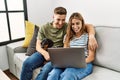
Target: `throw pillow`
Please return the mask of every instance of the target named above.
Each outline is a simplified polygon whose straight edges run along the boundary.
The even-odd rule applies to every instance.
[[[28,47],[29,44],[32,38],[34,30],[34,24],[28,21],[25,21],[26,26],[25,31],[25,37],[22,47]]]
[[[27,49],[27,51],[26,55],[29,56],[36,52],[36,46],[37,36],[39,28],[36,24],[35,26],[34,33],[30,43]]]

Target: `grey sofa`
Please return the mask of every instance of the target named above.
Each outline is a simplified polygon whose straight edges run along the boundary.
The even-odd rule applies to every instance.
[[[95,26],[96,32],[96,36],[99,46],[99,47],[96,52],[96,57],[94,62],[92,63],[94,63],[94,67],[93,72],[92,74],[84,78],[83,80],[120,80],[120,50],[119,52],[120,46],[120,35],[119,37],[120,31],[120,27],[101,26]],[[19,78],[20,76],[20,74],[23,62],[27,57],[28,57],[30,56],[25,56],[25,52],[22,50],[24,52],[18,52],[16,51],[16,47],[21,46],[23,42],[24,41],[21,41],[13,43],[7,45],[7,49],[9,61],[9,66],[10,72],[14,74],[15,76]],[[37,75],[40,71],[41,68],[36,68],[38,69],[34,70],[33,75],[33,80],[34,80]]]

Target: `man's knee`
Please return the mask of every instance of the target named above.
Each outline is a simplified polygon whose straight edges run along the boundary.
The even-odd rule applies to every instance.
[[[25,67],[27,67],[31,66],[31,64],[29,60],[27,58],[23,63],[24,68]]]
[[[35,66],[35,65],[28,57],[23,63],[23,68],[30,70],[30,69],[33,70]]]

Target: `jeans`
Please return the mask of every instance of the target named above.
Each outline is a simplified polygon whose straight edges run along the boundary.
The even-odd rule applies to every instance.
[[[53,68],[51,64],[51,62],[47,62],[42,68],[40,71],[40,73],[38,75],[35,80],[47,80],[48,74]]]
[[[93,67],[92,63],[88,63],[86,68],[65,68],[65,70],[60,68],[55,68],[50,72],[48,77],[47,80],[80,80],[92,73]]]
[[[41,56],[43,55],[37,52],[36,52],[30,56],[25,60],[23,64],[21,73],[20,78],[20,80],[31,80],[32,78],[34,68],[35,69],[43,65],[43,63],[45,60],[43,56]]]

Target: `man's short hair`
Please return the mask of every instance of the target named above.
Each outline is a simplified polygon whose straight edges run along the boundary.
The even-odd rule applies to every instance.
[[[65,15],[67,14],[67,10],[63,7],[56,7],[54,10],[55,15],[56,14]]]

